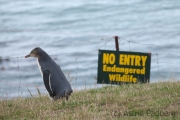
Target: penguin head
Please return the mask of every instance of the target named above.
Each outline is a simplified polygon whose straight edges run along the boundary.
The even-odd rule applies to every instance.
[[[30,53],[31,54],[26,55],[25,58],[32,57],[39,58],[42,52],[45,52],[39,47],[37,47],[33,49]]]

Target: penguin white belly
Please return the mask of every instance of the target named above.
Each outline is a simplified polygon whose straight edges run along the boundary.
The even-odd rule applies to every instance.
[[[43,75],[40,64],[39,63],[37,58],[37,63],[41,74],[43,78]]]

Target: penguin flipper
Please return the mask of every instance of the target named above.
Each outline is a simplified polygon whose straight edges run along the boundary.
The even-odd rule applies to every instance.
[[[43,78],[44,84],[47,90],[48,91],[50,96],[53,97],[53,92],[51,88],[51,83],[50,79],[51,75],[49,71],[50,70],[42,70],[43,76]]]

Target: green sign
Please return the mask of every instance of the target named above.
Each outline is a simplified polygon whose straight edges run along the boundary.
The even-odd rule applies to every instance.
[[[151,53],[132,52],[122,51],[117,51],[103,50],[99,50],[98,61],[98,68],[97,83],[111,84],[128,83],[136,83],[138,82],[145,83],[150,81],[150,69],[151,57]]]

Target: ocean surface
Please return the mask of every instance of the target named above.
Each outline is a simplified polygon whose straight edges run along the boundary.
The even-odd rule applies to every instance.
[[[166,81],[171,80],[179,81],[180,73],[180,22],[180,0],[106,0],[93,0],[89,1],[81,0],[75,0],[71,1],[63,0],[54,0],[50,1],[46,0],[33,0],[29,1],[19,0],[15,1],[9,0],[0,0],[0,73],[0,96],[8,98],[20,96],[26,97],[30,96],[30,91],[34,96],[38,94],[37,89],[38,88],[42,94],[47,94],[42,78],[37,65],[37,60],[34,58],[25,59],[24,56],[28,54],[34,48],[38,46],[45,50],[61,67],[71,84],[73,88],[78,90],[86,88],[103,86],[101,85],[96,85],[98,52],[99,49],[111,50],[115,50],[114,36],[119,36],[119,46],[121,51],[125,51],[148,52],[152,53],[151,64],[151,77],[150,82]]]

